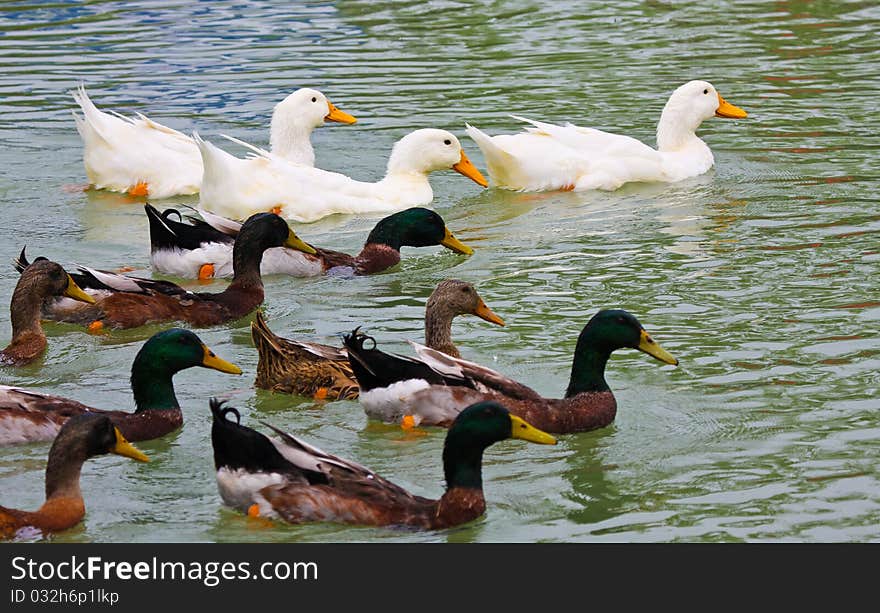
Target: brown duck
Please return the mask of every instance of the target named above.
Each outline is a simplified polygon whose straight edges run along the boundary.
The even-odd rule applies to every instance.
[[[353,399],[358,397],[358,385],[350,366],[346,350],[326,345],[286,339],[275,335],[269,328],[262,314],[258,312],[252,326],[252,336],[259,355],[255,385],[260,388],[280,392],[332,399]],[[451,334],[452,321],[457,315],[471,314],[503,327],[504,321],[488,308],[471,283],[457,280],[445,280],[438,284],[427,301],[425,316],[425,340],[427,346],[455,357],[460,357],[460,353],[452,341]]]
[[[95,300],[80,288],[62,266],[49,260],[41,259],[24,269],[15,287],[10,306],[12,329],[12,339],[9,345],[0,352],[0,365],[17,366],[28,364],[43,354],[47,347],[47,341],[42,328],[40,314],[44,299],[67,297],[93,305]]]
[[[49,452],[45,476],[46,501],[37,511],[29,512],[0,506],[0,538],[8,539],[15,537],[20,530],[30,528],[37,529],[44,534],[66,530],[78,524],[85,517],[85,508],[80,486],[80,476],[83,463],[91,457],[111,453],[143,462],[149,461],[148,457],[129,443],[106,415],[84,414],[68,420],[57,436]]]
[[[81,273],[74,276],[85,291],[96,299],[96,304],[78,306],[55,300],[43,302],[43,318],[86,325],[92,328],[133,328],[153,322],[174,321],[185,321],[197,327],[213,326],[238,319],[248,314],[263,302],[264,292],[260,269],[263,252],[273,247],[286,246],[314,254],[315,250],[299,239],[283,219],[273,213],[258,213],[245,220],[233,250],[234,276],[229,286],[220,293],[194,293],[170,282],[132,277],[81,267]]]
[[[328,522],[378,526],[407,526],[422,529],[442,529],[474,520],[485,512],[486,505],[482,487],[482,458],[484,450],[494,443],[512,438],[543,444],[556,444],[556,439],[508,412],[506,408],[495,402],[481,402],[461,410],[447,433],[443,453],[443,465],[447,491],[438,499],[430,499],[412,494],[359,464],[329,454],[271,426],[277,437],[271,439],[252,429],[241,425],[239,412],[212,399],[211,408],[213,415],[212,440],[219,493],[225,504],[253,516],[281,519],[289,523]],[[230,413],[236,417],[235,423],[226,417]]]

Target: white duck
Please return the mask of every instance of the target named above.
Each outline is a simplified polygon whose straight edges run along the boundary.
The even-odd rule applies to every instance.
[[[745,111],[725,101],[710,83],[703,81],[690,81],[674,91],[665,105],[657,127],[657,150],[633,138],[570,124],[562,126],[535,121],[515,116],[519,120],[532,124],[523,134],[491,136],[468,124],[467,131],[483,152],[490,177],[497,187],[523,191],[615,189],[628,182],[639,181],[673,182],[704,173],[714,165],[714,158],[710,149],[695,133],[703,121],[713,116],[731,118],[746,118]]]
[[[96,107],[81,85],[73,94],[83,114],[73,113],[77,127],[84,144],[84,163],[89,182],[96,188],[156,198],[193,194],[199,191],[203,174],[202,160],[197,146],[192,138],[139,114],[134,118],[103,112]],[[352,124],[357,120],[330,103],[322,93],[314,89],[304,88],[292,93],[275,106],[270,129],[270,142],[273,152],[293,163],[314,166],[314,154],[310,140],[311,132],[326,120]]]
[[[377,182],[357,181],[342,174],[291,164],[279,156],[231,138],[227,138],[252,150],[251,155],[244,159],[236,157],[193,135],[201,151],[205,169],[200,199],[201,208],[229,218],[244,219],[257,212],[271,211],[293,221],[312,222],[332,214],[343,213],[371,213],[395,211],[429,204],[434,197],[427,175],[436,170],[453,169],[484,187],[489,183],[466,156],[457,138],[448,131],[436,129],[419,129],[403,137],[394,145],[384,178]]]

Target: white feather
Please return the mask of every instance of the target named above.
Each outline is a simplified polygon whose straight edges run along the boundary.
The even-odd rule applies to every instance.
[[[286,219],[302,222],[312,222],[331,214],[374,213],[394,211],[429,204],[434,197],[427,177],[431,171],[447,169],[460,162],[462,151],[457,138],[449,132],[432,129],[415,130],[398,141],[392,150],[385,177],[376,183],[358,181],[341,174],[293,164],[257,148],[250,148],[261,153],[246,159],[237,158],[209,143],[196,139],[203,157],[205,171],[200,196],[201,207],[220,215],[237,219],[244,219],[255,213],[281,207],[281,213]]]
[[[411,379],[396,382],[386,388],[377,388],[366,392],[362,390],[359,396],[360,401],[367,415],[372,418],[379,419],[386,422],[396,422],[401,420],[404,416],[412,413],[413,406],[413,397],[419,392],[428,388],[430,383],[422,379]]]
[[[671,182],[702,174],[712,167],[714,160],[710,148],[694,134],[702,121],[713,116],[721,101],[713,86],[705,81],[691,81],[675,90],[664,108],[657,129],[658,150],[633,138],[570,124],[563,126],[512,116],[531,125],[520,134],[490,136],[471,126],[467,126],[467,131],[483,152],[491,179],[497,186],[509,189],[528,191],[567,189],[583,190],[598,189],[613,190],[628,182],[639,181]]]
[[[256,502],[259,491],[268,486],[284,484],[285,480],[279,473],[249,472],[243,469],[237,469],[231,470],[222,466],[217,472],[216,476],[219,494],[226,505],[246,512],[250,506]],[[264,515],[262,505],[260,515]]]
[[[90,183],[96,188],[124,192],[141,182],[147,183],[149,196],[156,199],[179,195],[193,194],[199,191],[203,174],[202,159],[194,139],[138,113],[136,118],[126,117],[115,112],[108,113],[99,110],[90,99],[82,85],[71,94],[82,110],[82,117],[74,113],[75,124],[84,144],[84,164]],[[313,166],[314,154],[310,141],[312,130],[323,124],[324,118],[329,112],[329,104],[323,94],[315,90],[304,88],[292,93],[276,105],[272,118],[270,136],[273,152],[292,163]]]
[[[151,263],[156,271],[185,278],[198,278],[199,269],[205,264],[214,264],[214,278],[226,278],[234,276],[232,260],[233,246],[227,243],[203,243],[201,247],[193,250],[175,249],[162,249],[151,252]],[[284,247],[278,247],[265,250],[261,264],[261,275],[284,274],[297,277],[309,277],[321,275],[323,271],[323,265],[319,259],[299,251]]]

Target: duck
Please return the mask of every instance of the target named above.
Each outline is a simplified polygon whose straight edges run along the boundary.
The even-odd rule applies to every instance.
[[[680,86],[672,93],[663,110],[657,128],[657,150],[631,137],[571,124],[559,125],[531,120],[514,115],[515,119],[531,124],[522,134],[490,136],[470,124],[465,125],[467,132],[483,153],[491,180],[495,186],[510,190],[527,191],[614,190],[628,182],[674,182],[705,173],[714,165],[714,157],[707,144],[695,134],[703,121],[713,116],[736,119],[748,117],[746,111],[724,100],[711,83],[695,79]]]
[[[457,239],[437,212],[421,207],[413,207],[381,219],[370,233],[361,252],[355,256],[310,245],[315,251],[314,255],[285,247],[267,249],[261,264],[261,275],[284,274],[299,277],[307,277],[327,274],[344,275],[367,275],[382,272],[400,262],[402,246],[421,247],[441,245],[458,254],[472,255],[474,250]],[[145,207],[149,221],[151,248],[151,262],[155,271],[184,278],[206,279],[231,276],[233,271],[232,260],[235,238],[242,225],[238,222],[201,210],[202,219],[188,217],[189,223],[183,223],[181,214],[173,208],[161,212],[147,203]],[[171,219],[176,214],[179,220]]]
[[[258,311],[252,326],[252,336],[259,355],[255,387],[272,391],[309,396],[319,399],[357,399],[359,389],[345,349],[280,337],[271,331],[262,313]],[[472,314],[495,325],[504,326],[505,322],[487,306],[471,283],[453,279],[440,282],[427,300],[425,316],[425,345],[453,357],[461,357],[451,338],[452,321],[457,315]]]
[[[251,156],[245,159],[236,157],[194,134],[194,138],[202,154],[204,173],[199,199],[200,207],[212,213],[239,220],[256,212],[272,211],[292,221],[313,222],[333,214],[367,214],[396,211],[415,206],[425,206],[433,201],[433,193],[428,178],[429,172],[451,169],[469,178],[482,187],[488,187],[487,181],[466,155],[457,137],[445,130],[427,128],[413,131],[396,142],[391,153],[384,178],[377,182],[357,181],[343,174],[291,164],[279,156],[235,139],[230,139],[251,150]]]
[[[195,141],[191,137],[139,114],[132,118],[100,111],[86,93],[83,85],[71,93],[83,114],[73,113],[76,125],[84,146],[83,158],[87,177],[94,188],[159,199],[179,195],[190,195],[199,192],[203,172],[202,159]],[[333,105],[321,92],[310,88],[300,88],[275,105],[270,126],[270,145],[273,153],[295,164],[314,166],[315,156],[309,137],[314,129],[329,121],[353,124],[356,118]]]
[[[491,400],[501,402],[514,414],[543,430],[558,434],[588,431],[611,425],[616,415],[616,400],[604,377],[605,366],[612,352],[624,348],[637,349],[667,364],[677,365],[678,361],[653,339],[634,315],[622,309],[603,309],[596,313],[583,328],[576,344],[569,385],[563,399],[545,398],[529,387],[482,365],[451,356],[412,342],[418,357],[414,358],[385,353],[376,348],[374,339],[357,329],[344,336],[343,342],[360,389],[359,400],[368,416],[388,422],[399,422],[406,428],[421,425],[449,426],[464,406],[477,402]]]
[[[173,376],[182,370],[197,366],[237,375],[243,373],[239,367],[219,357],[192,331],[180,328],[172,328],[157,333],[145,342],[136,355],[131,367],[131,387],[136,408],[134,412],[93,408],[74,400],[18,387],[0,385],[0,447],[8,445],[52,440],[71,417],[84,414],[99,414],[108,416],[116,427],[131,441],[143,441],[161,437],[180,428],[183,423],[183,415],[174,391]]]
[[[486,507],[482,486],[482,458],[484,450],[495,443],[511,438],[542,444],[556,445],[556,439],[509,412],[504,406],[496,402],[481,402],[464,408],[451,425],[444,442],[443,461],[446,491],[438,500],[414,495],[363,466],[330,454],[264,422],[277,435],[272,438],[241,424],[240,412],[213,399],[210,403],[213,419],[211,434],[218,489],[224,504],[250,516],[282,520],[289,523],[328,522],[370,526],[392,526],[431,530],[443,529],[469,522],[484,514]]]
[[[10,307],[12,330],[12,341],[0,353],[0,366],[21,366],[29,364],[44,354],[47,347],[47,341],[41,324],[40,311],[44,300],[53,297],[66,297],[89,304],[94,304],[95,300],[81,289],[60,264],[47,260],[41,260],[34,263],[23,271],[13,292]]]
[[[85,460],[110,453],[142,462],[148,462],[149,458],[130,443],[106,415],[88,413],[75,416],[67,421],[58,433],[49,451],[45,475],[46,500],[38,510],[31,512],[0,506],[0,538],[11,539],[37,529],[42,535],[68,530],[80,523],[85,516],[85,508],[80,485],[81,470]]]
[[[286,246],[314,254],[315,250],[302,241],[281,217],[271,213],[261,213],[249,217],[242,226],[233,249],[234,274],[231,284],[220,293],[191,292],[170,281],[147,279],[79,266],[79,272],[74,275],[81,288],[95,299],[95,304],[84,304],[63,299],[48,300],[43,303],[42,314],[46,319],[84,325],[94,332],[109,328],[124,329],[137,327],[156,322],[184,321],[196,327],[214,326],[236,320],[250,313],[263,302],[264,292],[260,269],[263,252],[273,247]],[[18,268],[28,263],[23,253],[19,259]]]

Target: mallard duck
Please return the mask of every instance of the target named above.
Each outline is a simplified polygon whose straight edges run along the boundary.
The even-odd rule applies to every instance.
[[[469,255],[474,251],[459,241],[448,228],[440,215],[429,209],[414,207],[384,218],[377,223],[360,253],[356,256],[316,247],[314,255],[284,247],[270,249],[265,252],[261,266],[261,274],[286,274],[299,277],[315,276],[346,268],[354,275],[376,274],[396,265],[401,259],[400,249],[404,246],[421,247],[441,245],[457,253]],[[240,223],[201,211],[211,223],[190,217],[190,224],[170,218],[180,213],[171,208],[162,213],[147,203],[145,207],[150,223],[151,261],[156,271],[181,277],[205,279],[232,276],[232,251]]]
[[[33,390],[0,385],[0,446],[12,444],[52,440],[69,418],[85,413],[107,415],[129,440],[140,441],[161,437],[181,427],[183,422],[183,415],[174,391],[173,376],[182,370],[198,366],[233,374],[241,374],[241,370],[235,365],[220,358],[191,331],[177,327],[154,334],[138,351],[131,368],[131,385],[136,409],[134,413],[117,410],[104,410],[90,407],[72,399],[46,394]]]
[[[0,365],[11,366],[19,366],[27,364],[39,357],[46,351],[47,343],[41,324],[40,313],[43,302],[46,298],[63,296],[94,305],[95,300],[79,288],[71,276],[57,263],[46,260],[39,260],[24,270],[15,287],[10,306],[12,329],[12,339],[9,345],[0,352]]]
[[[212,440],[219,493],[225,504],[253,516],[280,519],[293,524],[318,521],[378,526],[408,526],[424,529],[441,529],[472,521],[485,513],[481,468],[484,449],[495,443],[512,437],[541,444],[556,444],[556,439],[508,412],[504,406],[495,402],[480,402],[462,410],[447,433],[443,454],[443,465],[447,490],[439,500],[416,496],[360,465],[329,454],[267,424],[278,437],[271,439],[250,428],[241,425],[238,411],[212,399],[211,408],[213,415]],[[230,413],[236,417],[235,423],[227,418]]]
[[[255,385],[260,388],[280,392],[312,396],[321,399],[355,399],[358,394],[358,385],[348,361],[347,350],[326,345],[288,339],[277,336],[269,328],[259,310],[252,325],[252,336],[259,355]],[[455,280],[445,280],[438,284],[427,301],[425,316],[425,338],[427,346],[455,357],[461,357],[451,338],[452,321],[457,315],[472,314],[497,325],[504,326],[504,321],[488,307],[471,283]]]
[[[600,310],[584,327],[577,341],[569,384],[564,399],[546,399],[530,388],[486,367],[413,343],[418,355],[417,359],[385,353],[375,348],[375,340],[356,330],[343,337],[350,364],[360,387],[360,401],[368,416],[390,422],[399,421],[406,426],[422,424],[449,426],[462,408],[475,402],[490,400],[502,402],[512,413],[549,432],[567,433],[591,430],[609,425],[616,415],[616,400],[604,377],[605,365],[612,352],[622,348],[635,348],[673,366],[679,362],[656,343],[632,313],[617,309]],[[373,349],[365,348],[365,341],[373,342]]]
[[[37,511],[29,512],[0,506],[0,537],[7,539],[13,538],[23,529],[36,529],[45,534],[66,530],[78,524],[85,517],[85,508],[80,486],[80,474],[83,463],[91,457],[111,453],[143,462],[150,461],[147,456],[128,442],[106,415],[84,414],[72,418],[64,424],[49,451],[45,477],[46,501]]]
[[[695,133],[703,121],[713,116],[729,118],[746,118],[745,111],[725,101],[710,83],[703,81],[690,81],[675,90],[664,107],[657,129],[657,150],[633,138],[569,124],[561,126],[513,116],[533,126],[524,133],[491,137],[473,126],[467,125],[467,132],[483,152],[490,177],[495,186],[521,191],[616,189],[625,183],[635,181],[673,182],[704,173],[714,165],[712,151]]]
[[[201,208],[226,217],[240,219],[256,212],[273,211],[292,221],[312,222],[332,214],[374,213],[430,204],[434,196],[427,176],[432,171],[453,169],[486,188],[488,182],[466,156],[457,138],[449,132],[436,129],[419,129],[405,136],[394,145],[384,178],[376,183],[357,181],[342,174],[292,164],[273,154],[241,142],[253,152],[250,158],[240,159],[193,135],[203,156],[204,174],[200,197]]]
[[[158,198],[197,193],[200,188],[203,172],[202,159],[194,140],[190,137],[139,114],[136,119],[102,112],[93,104],[82,86],[71,94],[82,110],[82,116],[73,113],[78,131],[84,143],[84,164],[89,181],[94,188]],[[314,154],[310,141],[311,131],[328,120],[351,124],[357,119],[332,105],[320,91],[304,88],[292,93],[275,106],[270,129],[270,142],[273,153],[293,163],[314,166]]]
[[[234,273],[232,283],[223,291],[218,293],[192,292],[170,282],[127,276],[80,266],[80,273],[73,275],[80,287],[97,300],[93,306],[61,299],[43,302],[43,318],[86,325],[93,330],[107,327],[118,328],[131,328],[153,322],[172,321],[185,321],[197,327],[213,326],[238,319],[248,314],[263,302],[264,293],[260,270],[263,252],[270,248],[284,246],[314,254],[315,250],[300,240],[283,219],[271,212],[252,215],[243,225],[233,250]],[[19,265],[27,263],[22,255]]]

